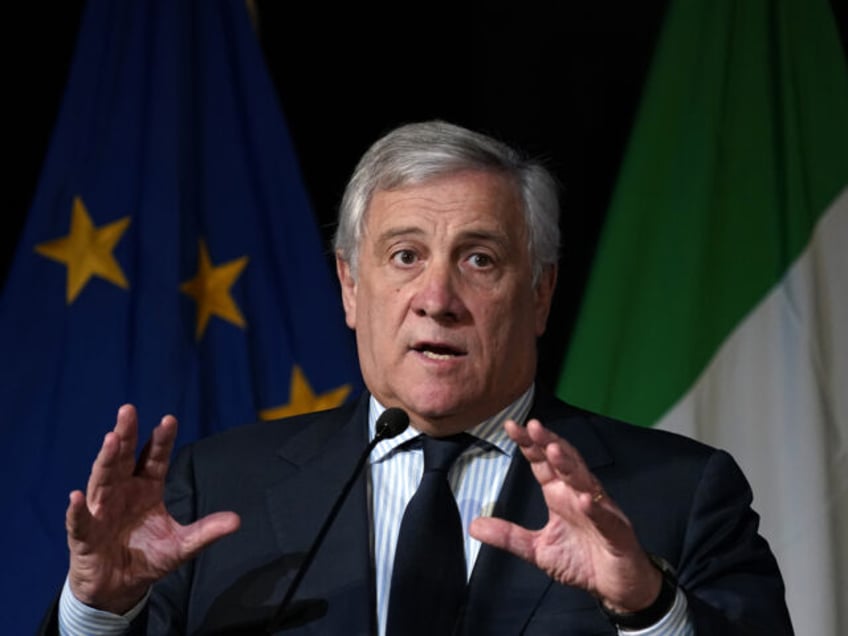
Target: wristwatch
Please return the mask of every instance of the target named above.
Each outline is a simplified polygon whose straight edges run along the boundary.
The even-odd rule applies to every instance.
[[[677,578],[673,567],[662,557],[649,553],[648,557],[654,565],[662,573],[662,583],[660,592],[652,604],[641,610],[634,612],[620,613],[609,609],[599,600],[598,604],[602,612],[613,625],[620,628],[634,630],[643,629],[655,624],[668,613],[673,605],[677,591]]]

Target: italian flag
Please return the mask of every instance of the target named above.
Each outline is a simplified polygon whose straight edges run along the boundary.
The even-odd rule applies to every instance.
[[[677,431],[732,452],[751,482],[762,531],[777,556],[787,587],[787,600],[797,634],[848,634],[848,71],[827,0],[672,0],[597,253],[584,301],[560,379],[558,395],[574,404],[642,425]]]

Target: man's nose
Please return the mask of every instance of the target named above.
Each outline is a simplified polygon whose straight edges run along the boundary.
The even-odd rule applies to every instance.
[[[458,272],[453,267],[451,263],[434,260],[429,262],[418,278],[418,287],[413,297],[412,308],[416,315],[423,317],[429,317],[436,320],[457,322],[463,319],[467,312],[461,294],[461,283]]]

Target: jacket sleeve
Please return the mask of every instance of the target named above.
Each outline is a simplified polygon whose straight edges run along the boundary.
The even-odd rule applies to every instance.
[[[686,593],[690,614],[698,634],[720,634],[724,636],[786,635],[794,633],[785,601],[785,589],[777,563],[765,539],[758,533],[759,517],[752,507],[752,491],[742,472],[732,457],[724,451],[717,450],[709,457],[694,496],[677,574],[679,584]]]

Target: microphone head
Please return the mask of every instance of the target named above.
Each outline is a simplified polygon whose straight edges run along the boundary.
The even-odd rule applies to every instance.
[[[404,410],[396,407],[392,407],[385,410],[378,419],[376,423],[376,434],[375,439],[380,440],[389,439],[394,437],[405,431],[409,424],[409,416]]]

